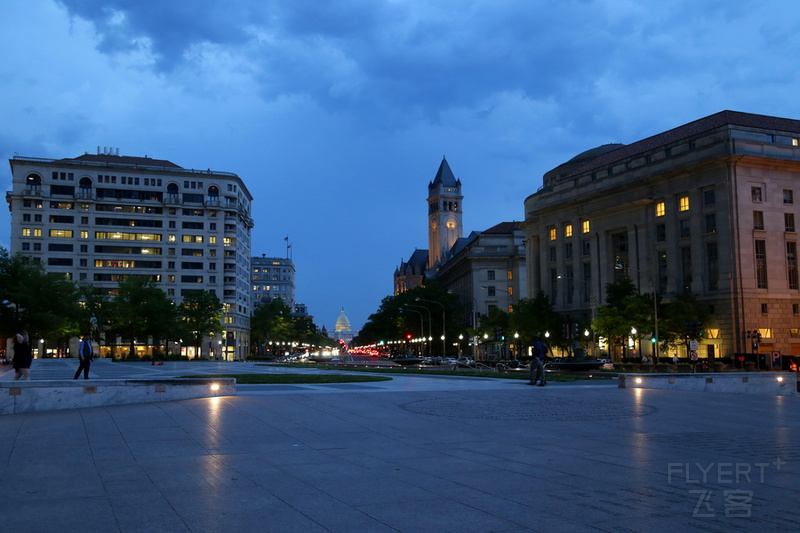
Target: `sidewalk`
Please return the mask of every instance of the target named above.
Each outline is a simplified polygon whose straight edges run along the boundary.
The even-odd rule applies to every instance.
[[[799,398],[621,389],[613,383],[553,384],[542,388],[525,386],[523,381],[418,376],[384,382],[322,385],[240,386],[239,396],[4,416],[0,417],[0,484],[3,494],[3,530],[18,532],[58,531],[191,532],[250,531],[354,532],[691,531],[784,531],[800,529],[795,507],[800,495],[800,402]],[[200,370],[196,363],[174,363],[172,367],[150,367],[107,362],[91,366],[100,378],[107,372],[185,374]],[[68,360],[59,360],[65,367],[34,368],[34,375],[66,370]],[[281,371],[273,367],[239,367],[244,370]],[[245,363],[220,363],[229,370]]]

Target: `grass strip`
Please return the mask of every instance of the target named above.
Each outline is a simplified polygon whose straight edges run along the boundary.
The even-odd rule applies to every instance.
[[[514,372],[480,371],[464,369],[454,370],[440,370],[416,367],[387,367],[344,365],[337,365],[306,363],[286,363],[270,364],[264,363],[263,366],[277,366],[293,368],[313,368],[323,370],[388,374],[411,375],[442,375],[468,377],[530,380],[530,375],[527,370]],[[561,374],[548,372],[547,377],[548,381],[561,382],[611,380],[616,374],[601,373],[597,372],[591,373],[569,373]],[[262,366],[260,363],[255,366]]]
[[[185,378],[235,378],[238,384],[305,384],[366,382],[387,381],[393,379],[387,376],[348,375],[336,374],[214,374],[212,375],[201,375],[181,376]]]

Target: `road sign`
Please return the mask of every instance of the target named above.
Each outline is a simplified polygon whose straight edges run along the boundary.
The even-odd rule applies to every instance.
[[[691,350],[690,353],[690,358],[692,361],[696,361],[698,359],[698,355],[696,350]]]
[[[781,369],[782,365],[781,356],[781,352],[779,351],[773,351],[772,354],[772,364],[773,368],[780,369]]]
[[[699,344],[697,340],[690,340],[689,342],[689,346],[690,350],[695,351],[697,351],[699,346]]]

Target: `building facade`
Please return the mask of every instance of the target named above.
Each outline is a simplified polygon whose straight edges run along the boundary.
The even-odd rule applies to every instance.
[[[526,238],[528,295],[532,297],[541,290],[549,296],[557,311],[573,320],[590,321],[597,307],[603,304],[605,286],[621,275],[629,275],[642,293],[654,293],[667,302],[678,293],[693,293],[711,314],[697,355],[709,358],[760,351],[763,355],[800,353],[800,286],[798,278],[796,217],[800,214],[794,196],[800,193],[800,121],[728,111],[724,111],[628,145],[606,145],[587,151],[544,175],[543,187],[525,200],[525,221],[522,227]],[[753,344],[756,334],[762,341]]]
[[[191,357],[210,357],[229,360],[242,359],[249,353],[249,318],[252,310],[250,276],[251,195],[241,178],[234,173],[186,169],[166,160],[125,156],[98,148],[98,153],[63,159],[15,157],[11,159],[12,189],[6,196],[11,214],[11,234],[10,251],[39,259],[47,271],[62,275],[67,279],[114,291],[120,282],[133,275],[155,282],[177,305],[188,292],[211,291],[223,301],[223,338],[218,341],[209,339],[200,353],[186,353]]]
[[[527,297],[526,268],[526,257],[524,241],[524,234],[520,228],[520,222],[504,222],[481,232],[472,232],[468,237],[459,239],[447,255],[447,259],[442,265],[437,274],[437,278],[443,289],[459,295],[465,310],[464,322],[472,328],[479,324],[479,316],[488,315],[490,308],[497,308],[505,312],[512,312],[515,304],[519,299]]]
[[[444,260],[446,254],[463,234],[461,182],[453,174],[447,162],[444,157],[434,179],[428,186],[428,239],[429,243],[427,269],[436,270]]]
[[[294,310],[295,304],[295,266],[290,258],[267,257],[263,255],[259,257],[251,257],[253,303],[256,307],[262,302],[269,302],[274,298],[279,298],[289,307]]]

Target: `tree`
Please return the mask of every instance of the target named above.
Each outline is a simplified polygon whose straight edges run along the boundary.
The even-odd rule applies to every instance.
[[[221,321],[223,314],[223,305],[214,292],[200,290],[183,294],[183,300],[179,307],[181,329],[180,333],[184,332],[192,339],[196,354],[201,354],[202,339],[207,335],[212,336],[223,331]],[[183,337],[179,335],[170,337],[174,339]]]
[[[0,248],[0,327],[3,337],[9,337],[23,329],[27,330],[32,338],[36,337],[62,339],[78,334],[80,312],[76,287],[71,281],[49,275],[39,261],[20,254],[9,255],[5,249]]]
[[[635,327],[638,332],[635,336],[639,337],[647,331],[654,331],[655,321],[652,294],[639,294],[630,278],[626,276],[606,285],[607,304],[600,307],[592,324],[593,329],[600,335],[609,339],[609,344],[624,345],[624,339],[631,334],[631,330]]]
[[[135,342],[137,338],[152,337],[154,342],[158,339],[166,338],[176,326],[177,320],[177,313],[173,302],[152,282],[140,277],[132,276],[119,283],[116,296],[112,301],[113,311],[110,330],[113,334],[117,334],[127,340],[129,344],[129,357],[135,357]]]
[[[431,336],[437,339],[443,330],[449,340],[445,342],[445,350],[456,350],[457,346],[453,347],[453,340],[466,331],[460,319],[463,312],[458,296],[444,291],[436,280],[428,280],[424,286],[417,287],[397,295],[384,297],[377,312],[372,314],[353,342],[362,345],[377,343],[382,340],[399,340],[404,338],[407,333],[419,331],[419,316],[414,313],[400,312],[404,308],[422,313],[425,332],[433,332]],[[444,318],[445,324],[441,324]]]
[[[560,315],[554,311],[553,306],[546,294],[540,291],[533,299],[526,298],[520,299],[515,306],[509,318],[510,328],[521,335],[523,344],[530,344],[535,336],[544,337],[544,332],[549,332],[557,345],[559,341],[562,321]]]

